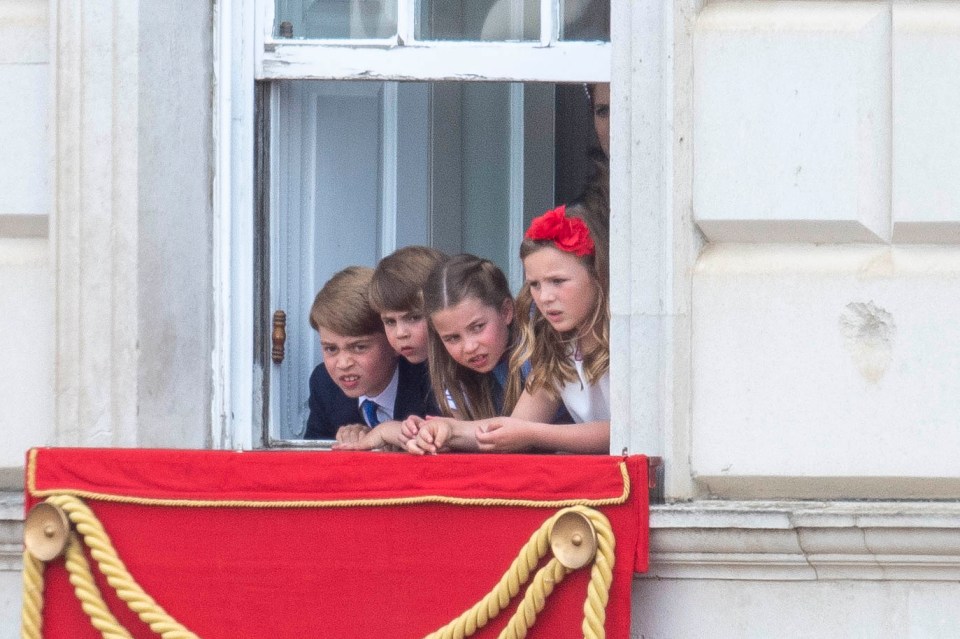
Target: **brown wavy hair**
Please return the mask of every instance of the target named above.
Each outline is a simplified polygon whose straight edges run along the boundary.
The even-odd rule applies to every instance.
[[[479,373],[457,363],[448,352],[430,320],[429,325],[428,363],[432,387],[437,403],[444,415],[453,416],[446,396],[449,392],[462,419],[475,420],[510,414],[523,390],[519,375],[510,374],[504,393],[504,404],[502,412],[498,413],[493,401],[495,382],[491,373]],[[429,318],[436,312],[456,305],[471,297],[500,312],[506,302],[514,303],[506,278],[500,269],[491,261],[468,254],[459,254],[441,261],[431,273],[423,289],[425,315]],[[514,348],[516,316],[515,314],[508,339],[507,353]]]
[[[423,304],[422,288],[432,270],[444,257],[443,253],[433,248],[415,245],[401,248],[380,260],[374,271],[369,289],[369,299],[371,307],[378,313],[388,312],[413,311],[422,312]]]
[[[587,226],[595,246],[594,254],[578,258],[588,270],[597,288],[597,304],[585,330],[561,332],[554,329],[534,304],[529,285],[525,283],[518,296],[516,313],[519,337],[518,347],[512,353],[510,365],[511,373],[520,368],[526,360],[530,360],[532,369],[526,380],[526,388],[530,393],[543,389],[554,399],[559,398],[560,389],[565,383],[576,381],[578,377],[570,358],[571,351],[577,348],[577,336],[587,334],[592,345],[581,353],[584,372],[589,384],[596,384],[609,369],[609,271],[608,250],[609,244],[606,216],[594,212],[584,204],[574,204],[566,208],[566,216],[582,219]],[[553,241],[524,239],[520,248],[521,260],[546,246],[554,246]]]

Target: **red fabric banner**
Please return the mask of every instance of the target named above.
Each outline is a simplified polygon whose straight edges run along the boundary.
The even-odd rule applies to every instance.
[[[124,449],[35,449],[29,453],[27,468],[27,508],[55,493],[81,497],[102,523],[121,559],[141,587],[178,621],[203,638],[420,638],[450,622],[492,590],[537,528],[561,508],[579,503],[602,511],[610,521],[616,540],[614,578],[606,611],[607,638],[626,639],[629,635],[632,573],[646,570],[648,551],[647,458],[625,457],[546,455],[443,455],[426,457],[381,453],[308,452],[240,452]],[[46,566],[43,637],[100,637],[79,606],[61,557]],[[555,589],[528,636],[534,638],[580,637],[589,567],[570,574]],[[98,585],[112,611],[135,638],[156,636],[115,594],[93,564]],[[516,606],[507,609],[474,636],[496,638]]]

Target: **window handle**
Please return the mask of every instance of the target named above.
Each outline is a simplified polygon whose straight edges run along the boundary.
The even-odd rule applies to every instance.
[[[272,361],[276,364],[281,364],[285,356],[286,324],[286,313],[282,310],[276,310],[273,315],[272,348]]]

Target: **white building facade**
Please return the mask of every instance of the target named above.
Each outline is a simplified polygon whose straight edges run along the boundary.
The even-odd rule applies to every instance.
[[[531,56],[523,79],[612,82],[611,213],[613,452],[643,453],[664,458],[666,504],[651,509],[651,572],[635,580],[633,634],[638,637],[960,637],[960,380],[960,296],[960,115],[960,75],[960,4],[952,2],[612,0],[610,46],[578,49],[578,59],[607,61],[602,70],[557,70]],[[29,446],[120,446],[248,449],[263,445],[272,404],[262,389],[271,372],[258,357],[266,328],[258,325],[258,247],[264,242],[256,213],[265,193],[259,104],[265,83],[317,75],[297,57],[284,58],[263,33],[264,3],[251,0],[215,4],[34,0],[0,0],[0,235],[0,433],[0,637],[18,635],[23,457]]]

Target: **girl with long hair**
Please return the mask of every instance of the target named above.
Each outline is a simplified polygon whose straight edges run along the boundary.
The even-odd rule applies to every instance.
[[[584,453],[607,453],[609,446],[609,309],[608,240],[605,222],[584,206],[558,207],[533,220],[519,252],[524,265],[525,282],[516,311],[520,338],[510,357],[513,372],[527,360],[533,365],[510,417],[493,417],[470,424],[448,419],[421,420],[416,439],[407,446],[412,452],[433,453],[446,449],[510,452],[533,451]],[[553,419],[562,404],[577,425],[556,424]]]

